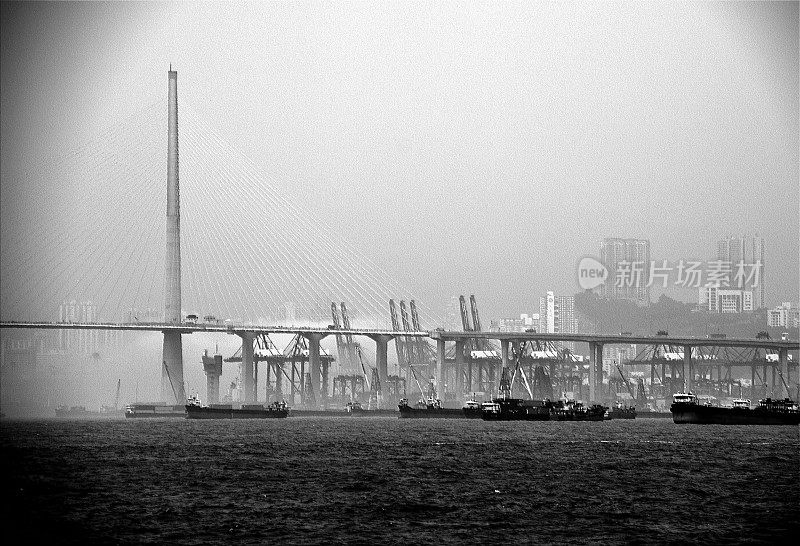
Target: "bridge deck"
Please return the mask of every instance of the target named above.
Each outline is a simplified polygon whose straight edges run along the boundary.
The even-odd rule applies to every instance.
[[[623,344],[730,347],[741,347],[771,349],[800,350],[800,342],[792,340],[654,336],[522,332],[470,332],[435,330],[431,331],[398,331],[385,329],[363,328],[356,328],[337,330],[326,327],[268,326],[263,325],[188,323],[175,324],[153,323],[75,323],[53,322],[7,322],[0,322],[0,329],[60,329],[138,331],[195,333],[204,332],[213,332],[235,334],[318,334],[324,336],[338,334],[399,337],[428,337],[435,340],[451,341],[473,339],[484,339],[518,341],[583,342],[603,344]]]

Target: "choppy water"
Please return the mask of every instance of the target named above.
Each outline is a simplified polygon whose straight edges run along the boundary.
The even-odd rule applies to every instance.
[[[670,420],[626,420],[598,423],[486,423],[479,420],[403,420],[388,418],[290,418],[282,420],[246,421],[131,420],[105,421],[22,421],[2,423],[3,499],[4,543],[52,543],[187,544],[362,543],[366,544],[513,543],[781,543],[800,535],[800,427],[741,427],[674,425]]]

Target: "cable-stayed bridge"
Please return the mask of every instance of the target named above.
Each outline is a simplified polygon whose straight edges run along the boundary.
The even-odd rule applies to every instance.
[[[2,200],[3,261],[0,270],[3,285],[0,327],[11,328],[154,331],[163,332],[162,399],[184,402],[182,335],[194,332],[227,332],[242,338],[241,363],[244,401],[255,401],[258,361],[254,349],[258,336],[285,332],[302,339],[310,368],[310,389],[323,405],[327,388],[319,341],[333,333],[338,339],[360,334],[376,341],[375,383],[388,384],[387,345],[394,338],[406,346],[400,353],[413,356],[442,390],[449,384],[453,392],[499,384],[499,370],[506,370],[516,354],[520,361],[527,343],[587,342],[590,350],[589,366],[577,365],[579,375],[588,369],[588,399],[596,400],[602,380],[602,345],[633,342],[630,337],[523,333],[509,335],[472,331],[465,322],[465,332],[426,331],[419,322],[419,314],[436,325],[443,322],[423,304],[418,315],[410,292],[373,263],[299,201],[286,196],[278,180],[263,173],[189,109],[181,108],[179,155],[178,130],[177,72],[170,71],[168,110],[154,103],[70,154],[32,167]],[[726,340],[721,346],[757,347],[775,351],[784,377],[789,378],[787,350],[797,350],[797,343],[766,340]],[[93,301],[91,319],[78,325],[62,314],[65,301]],[[403,309],[403,329],[390,319],[386,304],[393,298],[409,298],[414,314],[410,322]],[[692,348],[710,344],[702,339],[640,339],[640,343],[669,343],[685,347],[685,363],[691,371]],[[331,302],[350,302],[349,322],[331,329]],[[469,363],[475,349],[497,365],[483,371],[479,364],[475,382]],[[167,226],[164,230],[164,148],[167,152]],[[211,324],[187,324],[184,316],[190,313],[211,318]],[[474,341],[490,337],[501,341],[500,351]],[[436,339],[436,351],[415,341],[424,337]],[[453,346],[452,365],[447,369],[446,341]]]

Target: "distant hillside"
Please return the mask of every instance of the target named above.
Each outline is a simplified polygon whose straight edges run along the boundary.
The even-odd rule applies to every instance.
[[[660,299],[648,307],[642,307],[627,301],[602,299],[590,292],[575,294],[575,309],[579,324],[578,331],[608,334],[617,334],[623,332],[645,335],[653,335],[662,330],[666,331],[671,335],[702,336],[721,333],[731,337],[753,338],[761,331],[767,331],[773,339],[779,339],[783,331],[788,331],[791,339],[798,339],[798,329],[767,328],[766,323],[766,311],[760,310],[752,313],[730,314],[709,313],[696,310],[696,305],[681,302],[662,295]]]

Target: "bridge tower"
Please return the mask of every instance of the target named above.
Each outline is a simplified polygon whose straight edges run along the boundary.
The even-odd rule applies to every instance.
[[[171,67],[168,73],[168,154],[167,179],[166,240],[165,271],[165,309],[164,322],[168,324],[181,324],[181,275],[180,252],[180,218],[178,128],[177,73]],[[161,399],[173,404],[184,404],[186,399],[184,387],[181,332],[165,331],[163,341],[163,357],[161,391]]]

